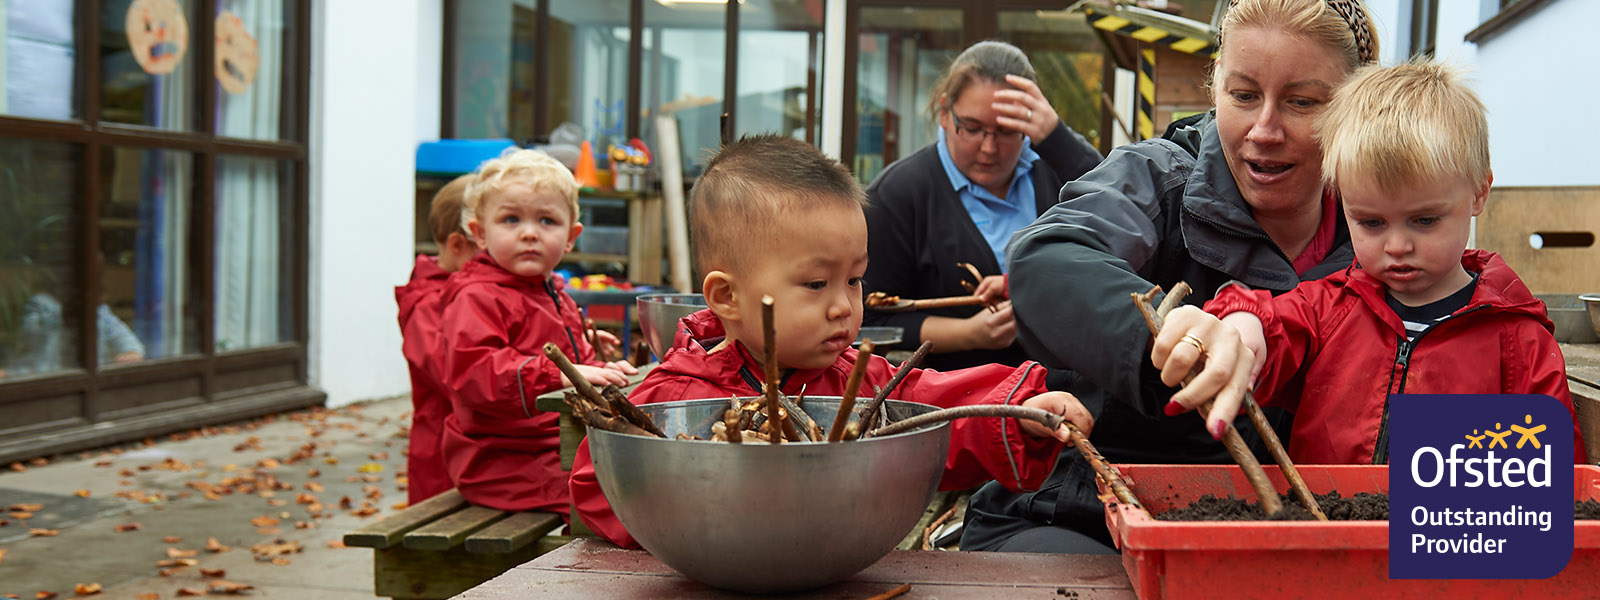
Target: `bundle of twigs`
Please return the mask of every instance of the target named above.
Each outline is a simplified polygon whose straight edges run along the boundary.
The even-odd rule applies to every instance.
[[[776,357],[772,299],[764,296],[763,303],[766,384],[761,397],[743,400],[734,396],[720,421],[711,425],[711,441],[724,441],[737,444],[758,441],[776,444],[786,442],[840,442],[875,436],[891,435],[950,420],[972,417],[997,417],[1035,420],[1054,430],[1065,422],[1063,417],[1043,410],[1019,406],[997,405],[966,406],[929,412],[872,430],[864,428],[888,416],[880,408],[883,401],[932,348],[926,341],[883,389],[879,389],[863,411],[855,411],[855,402],[873,351],[873,342],[863,341],[831,425],[826,430],[802,408],[804,397],[792,399],[778,391],[777,382],[781,381]],[[664,438],[668,436],[654,424],[648,415],[634,405],[613,385],[597,392],[555,344],[545,344],[544,351],[573,384],[575,391],[565,394],[564,400],[587,426],[619,433]],[[673,438],[692,440],[700,438],[680,433]]]

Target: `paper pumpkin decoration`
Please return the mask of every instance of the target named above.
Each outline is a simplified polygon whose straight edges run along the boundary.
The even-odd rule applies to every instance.
[[[259,68],[258,41],[250,35],[239,17],[230,11],[223,10],[217,15],[215,25],[215,75],[222,88],[229,94],[241,94],[252,84]]]
[[[182,7],[177,0],[134,0],[128,10],[126,21],[126,31],[131,50],[137,63],[146,72],[153,75],[168,74],[177,68],[186,52],[189,41],[188,25]]]

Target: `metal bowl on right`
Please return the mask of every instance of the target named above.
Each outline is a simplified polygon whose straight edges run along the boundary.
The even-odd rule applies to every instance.
[[[680,318],[706,308],[706,303],[702,294],[649,294],[639,296],[636,301],[641,330],[647,344],[657,358],[663,358],[666,351],[672,347]]]
[[[1600,341],[1600,294],[1581,294],[1577,297],[1585,306],[1589,322],[1594,336],[1588,341]]]

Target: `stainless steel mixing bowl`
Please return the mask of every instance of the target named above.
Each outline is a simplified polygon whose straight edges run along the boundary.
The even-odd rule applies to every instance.
[[[845,443],[734,444],[641,437],[589,429],[590,448],[600,485],[619,519],[646,550],[687,577],[715,587],[750,593],[778,593],[810,589],[846,579],[883,557],[913,528],[937,488],[950,441],[950,425],[946,423],[902,434]],[[670,438],[680,432],[709,437],[710,426],[728,406],[727,398],[641,405]],[[832,423],[839,398],[806,398],[802,408],[821,424]],[[926,405],[888,400],[884,408],[895,421],[937,409]]]
[[[651,294],[639,296],[636,301],[641,330],[647,344],[656,357],[661,358],[672,345],[679,319],[705,308],[706,304],[702,294]]]

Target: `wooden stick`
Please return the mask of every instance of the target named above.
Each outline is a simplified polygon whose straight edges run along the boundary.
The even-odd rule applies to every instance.
[[[1119,501],[1142,510],[1142,505],[1131,489],[1120,476],[1120,472],[1109,464],[1087,437],[1076,425],[1068,422],[1067,427],[1076,448],[1087,461],[1100,478],[1105,481]]]
[[[573,364],[555,344],[547,342],[543,347],[544,353],[568,379],[576,391],[585,399],[597,406],[603,407],[607,406],[607,402],[601,395],[576,368]]]
[[[779,389],[781,382],[777,360],[775,323],[774,316],[774,299],[769,295],[764,295],[762,301],[764,352],[764,366],[766,381],[764,387],[768,420],[773,427],[775,434],[771,436],[771,443],[780,443],[782,438],[780,422],[780,405],[778,398],[781,393]]]
[[[869,434],[878,416],[878,412],[882,404],[890,393],[896,388],[909,372],[919,367],[921,363],[931,351],[933,344],[930,340],[924,340],[911,357],[902,364],[885,387],[879,390],[866,407],[861,418],[861,422]]]
[[[866,599],[867,600],[889,600],[904,594],[908,592],[912,586],[910,583],[905,583],[885,592]]]
[[[742,443],[741,426],[741,412],[731,409],[724,412],[723,417],[723,422],[725,426],[725,435],[729,443],[738,444]]]
[[[994,417],[1026,419],[1041,423],[1051,430],[1059,428],[1065,421],[1064,417],[1041,409],[1014,405],[970,405],[933,411],[914,416],[870,432],[870,438],[900,433],[923,426],[950,420],[973,417]]]
[[[1257,460],[1235,428],[1229,422],[1222,438],[1223,445],[1238,465],[1256,493],[1264,512],[1270,516],[1282,508],[1277,492]],[[1150,301],[1159,289],[1159,285],[1145,294],[1133,293],[1131,297],[1146,321],[1153,337],[1160,333],[1166,313],[1151,307]],[[1161,303],[1162,307],[1169,309],[1177,305],[1190,289],[1186,284],[1180,281]],[[1199,415],[1204,420],[1209,413],[1212,404],[1208,401],[1201,408]],[[1184,378],[1182,385],[1187,385],[1195,375],[1194,370]],[[1202,365],[1196,363],[1196,371]]]
[[[847,380],[835,418],[828,432],[827,442],[840,442],[846,424],[853,410],[856,395],[860,388],[868,363],[871,358],[874,346],[870,340],[865,340],[861,344],[852,370]]]
[[[563,396],[563,401],[573,408],[574,414],[582,419],[587,426],[614,432],[647,437],[660,437],[629,422],[625,419],[615,415],[598,406],[590,405],[578,394],[569,392]]]
[[[622,391],[614,385],[608,385],[601,392],[613,412],[635,425],[659,437],[666,437],[663,431],[656,426],[649,415],[630,402]]]
[[[781,406],[784,412],[786,436],[790,427],[798,428],[799,434],[809,441],[820,442],[823,438],[812,436],[811,432],[817,428],[813,419],[801,409],[799,405],[784,395],[780,394],[779,398]]]
[[[925,310],[929,309],[980,305],[984,304],[984,300],[977,296],[958,296],[930,299],[914,300],[910,300],[911,306],[911,310]]]

